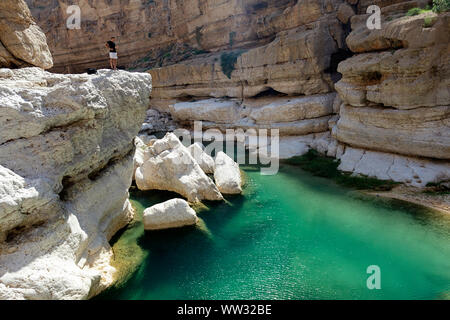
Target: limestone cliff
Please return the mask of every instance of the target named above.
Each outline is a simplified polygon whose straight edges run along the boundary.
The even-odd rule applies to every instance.
[[[81,0],[77,2],[81,10],[81,29],[67,29],[66,20],[70,16],[67,12],[67,7],[75,3],[69,0],[26,0],[34,16],[46,34],[55,60],[55,72],[82,72],[91,67],[99,68],[107,65],[107,57],[104,44],[111,36],[116,35],[119,47],[120,65],[128,68],[135,67],[142,69],[171,64],[205,52],[215,52],[232,49],[255,47],[272,41],[278,32],[316,20],[324,13],[332,12],[341,0],[310,0],[306,1],[288,0],[220,0],[167,0],[159,1],[137,0],[128,1],[110,0]]]
[[[97,0],[79,1],[83,17],[82,30],[67,30],[64,25],[65,9],[70,1],[42,0],[28,0],[33,13],[46,33],[55,54],[56,69],[78,71],[107,62],[102,43],[112,34],[119,36],[121,64],[127,68],[150,69],[154,87],[146,129],[156,130],[155,119],[162,119],[173,128],[173,120],[189,128],[194,120],[202,120],[205,128],[275,128],[280,130],[283,157],[301,154],[311,147],[341,160],[341,170],[399,181],[418,186],[449,179],[449,37],[448,13],[435,14],[431,12],[411,17],[406,16],[408,9],[430,5],[430,0],[247,0],[130,1],[126,2]],[[382,30],[369,30],[366,25],[368,7],[375,4],[382,8]],[[170,115],[165,120],[159,113]]]
[[[151,106],[161,112],[170,113],[171,117],[183,124],[190,125],[195,120],[202,120],[205,128],[218,128],[222,130],[230,128],[279,129],[281,136],[321,135],[328,133],[335,98],[334,83],[340,77],[336,72],[337,63],[347,56],[345,41],[346,27],[339,19],[338,12],[344,1],[307,1],[285,2],[284,7],[269,13],[265,11],[271,6],[264,2],[268,7],[247,15],[256,20],[246,25],[248,30],[256,31],[256,40],[241,46],[231,43],[227,46],[217,46],[221,51],[198,55],[179,63],[149,70],[154,80],[154,91],[152,97]],[[224,34],[234,34],[235,27],[232,23]],[[303,152],[300,151],[283,155],[290,156]],[[235,33],[243,37],[239,27]],[[264,7],[263,2],[259,1],[259,6]]]
[[[6,67],[10,68],[28,66],[37,66],[46,69],[52,68],[53,64],[52,57],[46,41],[46,37],[42,31],[34,21],[28,8],[26,3],[22,0],[2,0],[0,3],[0,67]]]
[[[148,106],[152,80],[148,74],[109,71],[103,70],[96,75],[67,75],[51,74],[38,68],[26,68],[15,70],[0,68],[0,299],[83,299],[93,296],[114,282],[115,270],[111,265],[113,254],[108,240],[132,219],[133,212],[128,199],[128,194],[133,172],[133,140],[138,132]]]
[[[150,70],[153,76],[155,89],[151,104],[157,110],[170,113],[174,119],[185,125],[190,125],[193,120],[204,120],[204,128],[275,128],[281,131],[281,157],[303,154],[309,147],[341,160],[340,170],[419,186],[450,179],[449,148],[449,101],[449,13],[434,14],[430,11],[421,15],[409,17],[405,14],[411,8],[424,7],[429,1],[379,1],[375,3],[382,8],[382,30],[369,30],[365,24],[369,16],[365,11],[372,1],[357,1],[334,1],[332,5],[326,1],[299,1],[281,15],[284,25],[266,25],[267,30],[274,32],[274,39],[267,44],[259,43],[254,47],[209,54],[189,59],[180,63]],[[303,18],[290,20],[295,11]]]
[[[354,16],[351,21],[352,31],[346,40],[349,48],[357,54],[341,63],[338,70],[344,76],[335,86],[343,102],[340,108],[340,118],[333,130],[335,138],[349,147],[342,158],[341,169],[420,186],[430,183],[450,179],[450,62],[448,58],[450,54],[450,13],[436,14],[430,11],[416,16],[404,16],[407,10],[420,5],[419,1],[409,1],[387,5],[382,8],[384,22],[381,30],[368,30],[366,26],[367,15]]]

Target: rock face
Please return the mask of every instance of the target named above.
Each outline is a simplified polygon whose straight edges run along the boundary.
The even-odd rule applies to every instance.
[[[271,0],[267,1],[255,0],[246,1],[234,0],[214,1],[210,0],[152,1],[84,0],[77,3],[81,10],[81,29],[67,29],[66,22],[70,15],[67,11],[68,6],[75,4],[70,0],[26,0],[34,17],[45,32],[55,59],[55,72],[82,72],[91,67],[106,67],[108,63],[104,43],[113,35],[118,38],[120,63],[126,67],[137,67],[143,69],[176,63],[190,57],[195,57],[204,52],[214,52],[245,47],[254,47],[269,43],[277,32],[315,21],[336,9],[343,0],[328,1],[304,0]],[[322,21],[327,21],[325,16]]]
[[[0,255],[0,299],[85,299],[97,294],[114,282],[115,269],[111,265],[113,255],[108,240],[132,219],[133,213],[128,197],[133,169],[133,141],[145,116],[151,89],[151,77],[147,74],[133,74],[126,72],[99,71],[98,75],[61,75],[48,73],[38,68],[27,68],[15,70],[0,69]]]
[[[429,182],[435,182],[450,180],[450,170],[449,164],[441,161],[414,158],[401,156],[393,154],[358,149],[347,147],[341,158],[340,170],[377,178],[383,180],[391,180],[404,183],[418,187],[423,187]]]
[[[313,148],[326,155],[341,158],[349,148],[378,152],[401,159],[396,170],[403,164],[404,176],[374,174],[375,170],[369,170],[370,163],[349,172],[393,179],[417,186],[447,178],[444,170],[448,165],[450,147],[449,124],[450,78],[448,57],[450,48],[447,35],[449,31],[449,13],[437,15],[431,12],[407,18],[405,13],[412,8],[425,5],[427,1],[378,1],[374,3],[382,8],[383,25],[381,30],[369,30],[366,25],[369,15],[364,13],[372,1],[300,1],[278,15],[264,16],[265,27],[258,34],[272,34],[272,39],[267,42],[254,42],[245,47],[222,48],[220,52],[200,55],[179,63],[149,70],[156,82],[151,106],[159,111],[168,113],[182,125],[191,126],[193,121],[203,121],[203,129],[217,128],[223,132],[227,129],[278,129],[280,134],[280,158],[301,155]],[[423,175],[411,174],[410,161],[423,159],[426,168],[433,168],[435,174]],[[342,76],[341,80],[332,72],[339,62],[337,70]],[[347,170],[351,167],[344,164],[340,168]]]
[[[418,186],[423,186],[429,182],[438,182],[450,179],[450,63],[448,59],[450,48],[449,40],[446,35],[450,32],[450,13],[437,14],[430,12],[410,17],[404,16],[406,11],[421,4],[420,0],[384,5],[382,10],[385,20],[382,29],[370,31],[365,26],[367,15],[354,16],[351,21],[352,31],[347,38],[348,47],[357,54],[339,64],[338,70],[344,77],[335,85],[342,102],[340,109],[340,118],[333,130],[333,135],[339,142],[348,146],[343,157],[340,168],[345,171],[399,181]]]
[[[168,114],[181,126],[192,127],[194,121],[202,121],[203,129],[218,129],[223,132],[229,129],[259,130],[264,129],[278,129],[283,141],[301,139],[305,136],[329,132],[329,123],[336,111],[332,108],[337,95],[334,91],[334,83],[339,76],[336,72],[337,64],[345,55],[346,46],[345,42],[346,28],[338,19],[338,8],[346,1],[303,0],[299,1],[224,1],[219,7],[215,1],[207,1],[201,16],[203,20],[196,20],[197,31],[201,33],[200,49],[210,51],[184,58],[182,62],[168,61],[150,70],[154,83],[151,108]],[[289,143],[284,143],[283,155],[298,154]],[[220,34],[216,28],[219,19],[224,19],[220,24]],[[310,143],[301,145],[309,149]],[[235,187],[233,193],[241,192]],[[244,6],[245,15],[241,13]]]
[[[27,66],[36,66],[47,70],[53,66],[52,56],[46,41],[46,36],[34,21],[26,3],[22,0],[2,0],[0,3],[0,67],[6,67],[11,68]]]
[[[224,194],[238,194],[242,193],[242,180],[240,171],[239,166],[236,162],[223,152],[221,150],[217,155],[215,161],[215,168],[214,175],[215,181],[219,190]]]
[[[198,220],[196,213],[185,200],[179,199],[174,199],[158,204],[145,210],[143,216],[144,228],[147,230],[156,230],[182,227],[196,224]]]
[[[203,150],[205,148],[199,143],[195,143],[188,147],[188,149],[191,155],[197,162],[200,166],[203,171],[207,174],[213,174],[214,172],[215,164],[214,159]]]
[[[191,202],[195,202],[203,200],[222,200],[223,198],[213,181],[206,175],[187,149],[173,133],[168,133],[163,139],[151,141],[144,153],[144,162],[136,171],[136,184],[140,190],[164,190],[176,192],[185,197]]]
[[[47,35],[56,60],[55,69],[65,71],[81,71],[107,62],[103,44],[110,35],[118,36],[120,61],[125,67],[149,70],[154,80],[154,87],[148,119],[142,129],[147,132],[170,130],[176,125],[191,128],[194,120],[203,121],[203,129],[278,129],[280,134],[280,158],[303,154],[312,147],[329,156],[342,158],[347,148],[364,150],[402,157],[402,164],[412,159],[428,161],[446,166],[449,161],[449,86],[449,13],[435,14],[431,12],[411,17],[405,16],[408,9],[425,6],[429,0],[285,0],[279,1],[197,0],[150,2],[132,1],[126,2],[99,0],[81,1],[83,19],[81,30],[66,30],[65,23],[68,0],[27,0],[33,14]],[[382,11],[382,29],[370,30],[366,24],[369,15],[365,12],[370,5],[378,5]],[[360,169],[357,173],[370,175],[373,171]],[[414,175],[402,180],[415,181]],[[404,172],[410,172],[409,166],[403,166]],[[424,178],[421,183],[435,182]],[[441,177],[438,169],[434,178]]]

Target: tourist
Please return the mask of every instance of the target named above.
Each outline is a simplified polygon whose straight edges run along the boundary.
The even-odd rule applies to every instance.
[[[109,52],[110,64],[111,69],[116,70],[117,70],[117,59],[118,61],[117,47],[115,41],[115,37],[111,37],[111,40],[106,42],[106,47],[109,48]]]

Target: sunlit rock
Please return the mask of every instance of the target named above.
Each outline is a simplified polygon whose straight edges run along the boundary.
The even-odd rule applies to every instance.
[[[198,220],[196,213],[185,200],[179,199],[173,199],[153,206],[145,210],[143,217],[144,228],[147,230],[154,230],[174,228],[192,225],[196,224]]]

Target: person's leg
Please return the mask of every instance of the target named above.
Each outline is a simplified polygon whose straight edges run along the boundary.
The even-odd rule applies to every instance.
[[[117,65],[118,59],[114,59],[114,70],[117,70]]]
[[[114,62],[113,61],[115,60],[111,59],[110,60],[110,68],[113,69],[114,69]]]

